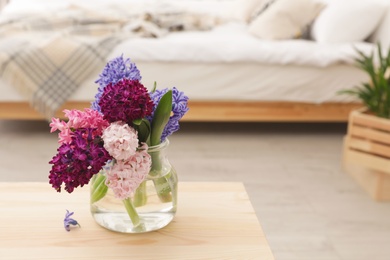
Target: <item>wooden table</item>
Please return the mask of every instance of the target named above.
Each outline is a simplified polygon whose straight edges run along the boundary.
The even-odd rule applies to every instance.
[[[178,210],[175,219],[166,227],[158,231],[141,234],[125,234],[112,232],[105,229],[96,224],[89,212],[89,191],[88,187],[76,190],[72,194],[58,193],[47,183],[0,183],[0,259],[4,260],[17,259],[116,259],[156,259],[160,260],[189,259],[253,259],[270,260],[274,259],[266,239],[242,183],[202,182],[180,182]],[[73,228],[70,232],[66,232],[63,226],[63,220],[67,209],[75,212],[73,217],[81,224],[81,228]]]

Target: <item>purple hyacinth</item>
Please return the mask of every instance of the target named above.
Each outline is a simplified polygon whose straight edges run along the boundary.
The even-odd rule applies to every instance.
[[[163,131],[161,138],[161,143],[170,135],[178,130],[179,130],[179,121],[185,114],[189,110],[188,105],[188,97],[184,93],[180,91],[175,87],[173,87],[172,92],[172,110],[173,116],[172,114],[166,126]],[[168,92],[168,88],[159,90],[149,94],[152,100],[155,105],[153,111],[155,110],[160,100],[164,94]],[[152,116],[148,117],[148,119],[151,123],[154,113],[153,112]]]
[[[111,83],[114,84],[123,79],[137,80],[140,81],[142,77],[141,78],[140,72],[134,63],[132,63],[128,57],[125,61],[122,54],[120,57],[115,58],[107,63],[102,72],[99,76],[99,79],[94,82],[99,84],[98,92],[95,96],[95,100],[92,104],[92,109],[101,112],[99,104],[100,99],[103,93],[105,87]]]
[[[101,169],[111,157],[108,152],[104,149],[103,144],[100,140],[100,137],[93,138],[92,135],[94,129],[90,128],[86,128],[84,129],[77,129],[72,135],[70,143],[64,143],[58,148],[58,152],[49,163],[53,165],[49,175],[50,183],[59,193],[61,190],[61,185],[65,183],[65,190],[70,193],[73,192],[74,188],[88,184],[93,175],[99,172]]]
[[[80,225],[77,221],[72,218],[69,218],[75,213],[73,212],[69,212],[69,210],[66,210],[66,212],[64,220],[64,227],[69,233],[70,229],[70,225],[76,226],[76,225],[80,227]]]

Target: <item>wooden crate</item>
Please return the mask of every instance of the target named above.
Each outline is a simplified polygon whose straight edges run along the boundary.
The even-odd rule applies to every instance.
[[[348,132],[344,139],[344,151],[343,162],[345,171],[355,178],[358,183],[368,192],[373,199],[380,201],[390,201],[390,120],[377,117],[366,113],[364,109],[351,112],[349,120]]]

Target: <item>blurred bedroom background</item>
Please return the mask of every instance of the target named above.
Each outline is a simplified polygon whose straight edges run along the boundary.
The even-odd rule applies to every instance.
[[[390,47],[390,0],[100,0],[96,1],[64,0],[0,0],[0,182],[48,182],[49,163],[58,146],[56,133],[50,133],[49,121],[52,116],[63,116],[62,110],[90,107],[98,88],[96,81],[107,61],[122,55],[136,64],[142,76],[142,82],[150,91],[156,81],[158,88],[176,87],[190,96],[189,111],[181,121],[180,130],[170,137],[169,159],[177,170],[180,181],[234,181],[243,182],[276,260],[386,260],[390,259],[390,179],[388,161],[382,162],[385,167],[381,187],[368,187],[345,169],[346,135],[351,132],[350,112],[365,106],[360,99],[340,92],[372,81],[369,74],[357,65],[358,51],[366,55],[373,55],[377,65],[379,43],[385,57]],[[390,70],[382,72],[385,86],[390,90]],[[390,148],[384,147],[379,160],[390,160]],[[386,135],[379,135],[374,144],[389,145]],[[390,128],[381,132],[388,134]],[[380,192],[380,197],[371,194]]]

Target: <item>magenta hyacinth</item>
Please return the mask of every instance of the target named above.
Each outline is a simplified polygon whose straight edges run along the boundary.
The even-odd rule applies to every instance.
[[[138,80],[140,81],[142,77],[141,78],[140,72],[134,62],[133,64],[129,58],[125,59],[122,55],[109,61],[104,68],[102,72],[99,76],[99,79],[94,82],[99,84],[98,92],[95,96],[95,100],[92,104],[92,108],[97,111],[101,112],[99,104],[100,99],[106,86],[111,83],[114,84],[123,79]]]
[[[122,121],[132,126],[132,120],[143,118],[152,114],[154,104],[148,93],[148,90],[137,80],[124,79],[114,84],[110,84],[105,87],[99,102],[99,105],[103,114],[104,119],[112,123],[118,121]]]
[[[55,189],[60,193],[62,184],[65,183],[65,190],[70,193],[73,192],[74,188],[88,184],[93,175],[99,172],[106,162],[112,158],[104,148],[103,143],[99,137],[93,138],[92,133],[94,129],[90,128],[86,128],[84,129],[79,129],[75,130],[69,143],[64,143],[58,148],[58,152],[49,163],[53,165],[49,175],[50,183],[54,189]]]

